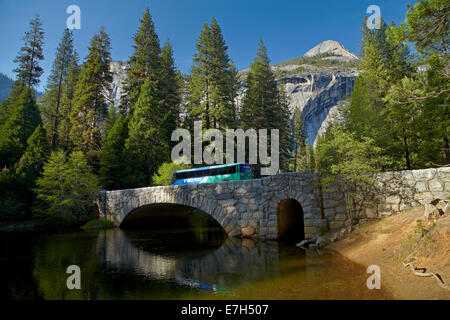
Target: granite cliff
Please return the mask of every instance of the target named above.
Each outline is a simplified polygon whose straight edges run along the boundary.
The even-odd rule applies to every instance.
[[[330,124],[340,120],[340,115],[336,105],[351,94],[358,72],[355,66],[358,57],[349,51],[339,43],[331,40],[327,40],[308,51],[304,56],[271,66],[273,70],[284,83],[290,102],[290,108],[293,112],[296,108],[302,110],[308,143],[314,144],[319,133],[323,133]],[[118,61],[112,61],[110,69],[113,74],[112,90],[109,97],[117,108],[120,104],[121,97],[124,93],[123,82],[126,78],[127,63]],[[239,107],[244,94],[244,86],[247,70],[240,71],[242,83],[237,100]]]

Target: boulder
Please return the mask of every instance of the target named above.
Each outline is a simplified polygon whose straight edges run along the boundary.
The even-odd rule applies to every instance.
[[[425,204],[425,210],[424,214],[425,218],[430,219],[439,218],[441,215],[437,207],[434,205],[430,203],[431,204]]]
[[[322,247],[322,248],[326,246],[329,242],[326,238],[322,237],[318,237],[317,241],[316,239],[316,244],[318,247]]]
[[[241,232],[242,237],[248,237],[246,238],[253,236],[255,232],[255,229],[251,227],[246,227],[242,229]]]
[[[450,215],[450,202],[447,202],[447,203],[443,211],[444,213],[444,215]]]
[[[309,245],[313,243],[315,243],[315,241],[310,239],[305,239],[295,245],[301,248],[308,248]]]

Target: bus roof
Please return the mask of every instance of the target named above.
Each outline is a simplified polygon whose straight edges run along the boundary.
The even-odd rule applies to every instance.
[[[201,170],[208,169],[224,167],[233,166],[241,164],[246,164],[244,163],[234,163],[232,164],[228,164],[212,166],[196,168],[182,170],[174,171],[174,173],[188,172]]]

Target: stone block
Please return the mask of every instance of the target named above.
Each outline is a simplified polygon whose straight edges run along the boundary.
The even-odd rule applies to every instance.
[[[401,200],[399,196],[395,195],[391,195],[386,198],[386,203],[389,205],[395,205],[399,204]]]
[[[333,221],[329,222],[329,225],[330,229],[339,229],[344,227],[344,225],[345,221]]]
[[[437,179],[433,179],[428,182],[430,192],[431,191],[443,191],[443,184]]]
[[[413,176],[416,180],[420,181],[424,181],[433,179],[436,173],[436,169],[432,168],[431,169],[415,170],[412,171]]]

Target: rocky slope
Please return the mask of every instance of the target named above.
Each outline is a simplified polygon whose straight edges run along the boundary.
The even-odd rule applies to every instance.
[[[290,102],[291,111],[297,108],[302,111],[305,124],[305,129],[309,143],[314,144],[318,133],[323,133],[330,124],[339,120],[340,116],[337,108],[338,102],[351,94],[358,73],[352,63],[358,60],[357,56],[347,50],[339,42],[327,40],[314,47],[304,55],[305,59],[298,58],[272,66],[273,71],[282,77]],[[110,69],[113,73],[113,83],[110,98],[117,108],[120,104],[121,96],[123,92],[123,81],[126,77],[126,63],[118,61],[112,61]],[[237,100],[239,106],[245,94],[243,82]],[[248,69],[240,72],[244,82]]]

